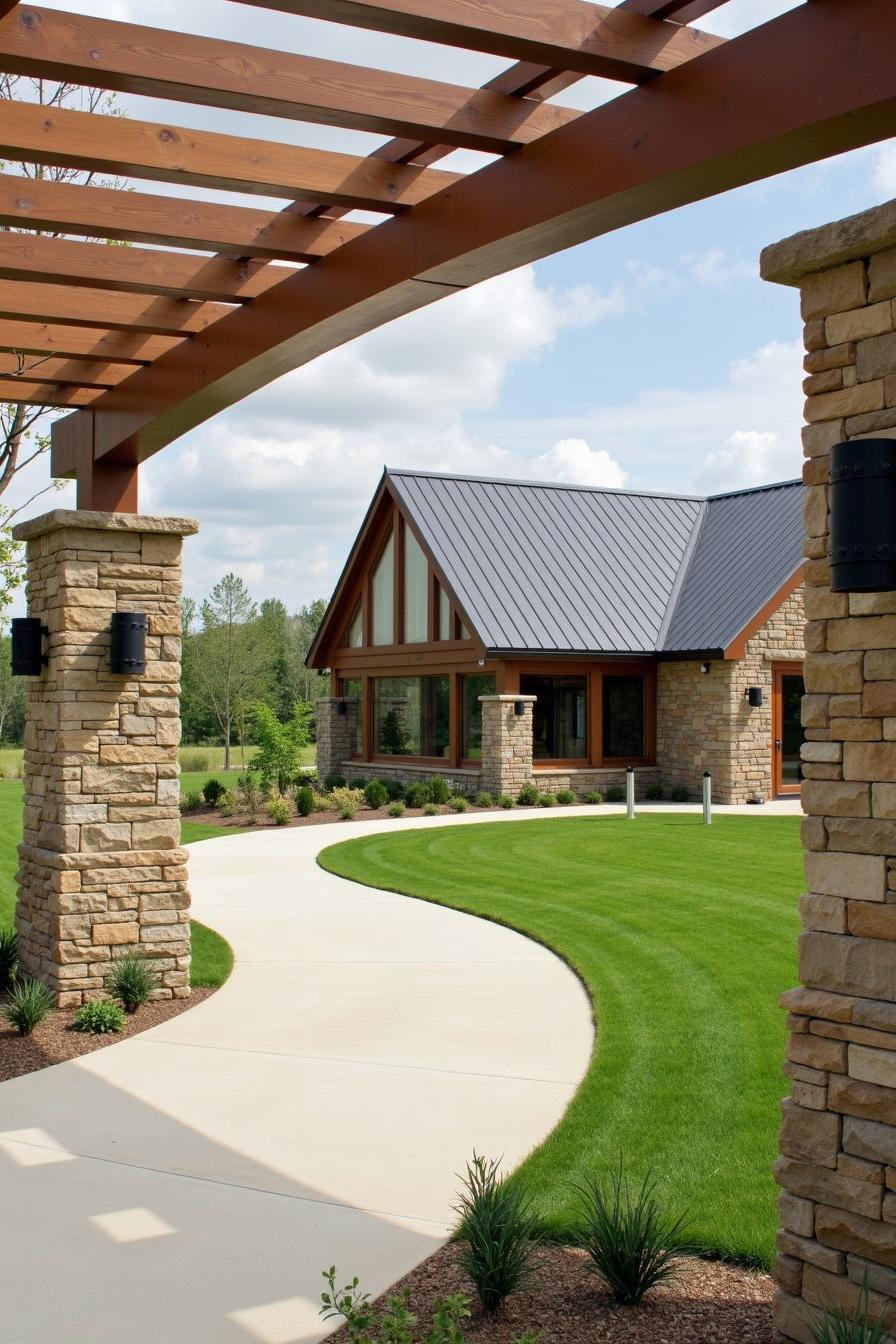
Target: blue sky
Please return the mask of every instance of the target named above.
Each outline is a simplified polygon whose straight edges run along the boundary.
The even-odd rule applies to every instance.
[[[407,317],[288,376],[171,446],[144,468],[143,505],[147,511],[193,514],[202,528],[187,550],[186,589],[200,596],[229,568],[243,574],[256,596],[279,595],[293,608],[330,591],[383,465],[708,493],[792,477],[800,474],[801,362],[798,294],[758,280],[761,247],[796,231],[842,217],[896,195],[896,153],[891,142],[788,174],[615,233]],[[478,83],[503,63],[451,53],[398,39],[361,36],[347,30],[271,14],[227,0],[156,0],[151,21],[324,55]],[[364,153],[375,142],[372,136],[129,98],[123,102],[131,115]],[[726,36],[793,6],[795,0],[733,0],[703,25]],[[62,0],[59,7],[146,22],[132,0]],[[599,81],[586,81],[561,99],[584,107],[619,91]],[[67,494],[41,502],[38,508],[69,501]]]

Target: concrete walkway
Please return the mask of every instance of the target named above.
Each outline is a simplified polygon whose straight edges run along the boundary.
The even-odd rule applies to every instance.
[[[432,1252],[447,1235],[459,1172],[474,1148],[515,1165],[559,1120],[588,1064],[593,1039],[589,1003],[574,974],[547,950],[508,930],[437,906],[357,886],[324,873],[314,861],[323,845],[366,832],[447,822],[443,819],[264,831],[195,845],[191,863],[195,913],[230,940],[238,957],[233,976],[219,994],[167,1024],[83,1058],[0,1084],[0,1293],[3,1344],[294,1344],[323,1337],[318,1313],[322,1269],[332,1263],[378,1292]],[[450,824],[477,824],[481,817],[452,818]]]

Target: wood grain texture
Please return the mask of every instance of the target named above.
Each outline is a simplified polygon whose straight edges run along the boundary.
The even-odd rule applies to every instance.
[[[66,288],[62,286],[0,280],[0,317],[26,322],[53,323],[126,331],[130,330],[161,335],[198,333],[234,310],[228,305],[136,296],[119,292],[88,288]]]
[[[70,359],[122,363],[138,367],[149,363],[181,344],[181,338],[154,336],[133,332],[103,331],[65,325],[0,319],[0,351],[10,351],[63,356]]]
[[[7,380],[21,378],[30,381],[97,388],[112,387],[134,372],[134,364],[79,360],[31,354],[0,353],[0,401]]]

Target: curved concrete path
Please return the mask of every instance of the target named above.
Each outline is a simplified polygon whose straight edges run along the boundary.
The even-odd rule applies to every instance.
[[[559,1120],[588,1064],[593,1039],[589,1003],[574,974],[547,950],[509,930],[434,905],[362,887],[325,874],[314,861],[323,845],[365,832],[431,824],[471,824],[492,816],[286,829],[204,841],[191,849],[194,913],[229,938],[238,957],[234,974],[219,994],[166,1024],[81,1059],[0,1084],[0,1285],[4,1344],[296,1344],[325,1334],[317,1314],[323,1267],[333,1263],[377,1293],[429,1254],[446,1237],[459,1171],[474,1148],[516,1164]]]

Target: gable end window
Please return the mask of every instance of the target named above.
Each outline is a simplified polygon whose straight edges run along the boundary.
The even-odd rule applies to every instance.
[[[405,525],[404,532],[404,643],[425,643],[428,636],[428,604],[429,570],[427,559],[411,529]]]
[[[395,592],[394,588],[395,556],[394,535],[391,533],[374,570],[371,581],[372,644],[377,646],[394,644],[395,632],[394,609]]]

